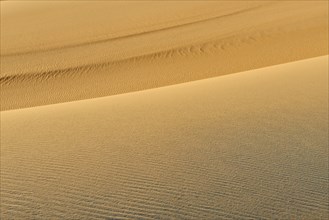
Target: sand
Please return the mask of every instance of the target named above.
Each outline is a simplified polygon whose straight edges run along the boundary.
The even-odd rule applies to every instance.
[[[138,92],[88,100],[1,112],[1,219],[101,219],[108,218],[183,219],[326,219],[328,215],[328,101],[328,56],[306,60],[193,82]]]
[[[213,77],[328,54],[328,1],[178,1],[134,2],[100,1],[96,3],[89,1],[57,1],[35,2],[9,1],[1,3],[1,75],[0,82],[2,90],[1,109],[5,110],[65,102],[131,92]]]
[[[328,68],[328,1],[153,1],[1,1],[1,36],[0,189],[0,219],[266,219],[329,219]]]

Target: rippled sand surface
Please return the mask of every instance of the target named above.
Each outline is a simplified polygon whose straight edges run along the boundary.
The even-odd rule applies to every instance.
[[[1,109],[6,110],[92,98],[148,89],[201,79],[324,55],[328,54],[328,2],[324,1],[160,1],[151,2],[129,1],[124,2],[112,1],[51,1],[39,2],[10,1],[1,3],[1,75],[0,82],[2,90]]]
[[[0,194],[0,219],[203,219],[329,219],[328,93],[328,1],[322,1],[78,1],[1,1],[1,59]]]
[[[133,93],[69,103],[1,112],[1,219],[91,219],[96,218],[189,219],[326,219],[328,215],[328,87],[328,56],[183,84]]]

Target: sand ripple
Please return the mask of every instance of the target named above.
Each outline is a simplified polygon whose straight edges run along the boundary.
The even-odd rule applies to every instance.
[[[140,92],[83,101],[1,112],[1,219],[218,219],[327,219],[328,215],[328,109],[327,102],[328,56],[200,81]]]

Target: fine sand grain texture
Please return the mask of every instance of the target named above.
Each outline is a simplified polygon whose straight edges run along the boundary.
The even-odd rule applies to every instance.
[[[198,81],[115,96],[1,112],[1,219],[328,219],[328,180],[328,55],[310,59]]]
[[[328,54],[328,1],[123,1],[6,1],[1,3],[1,110],[6,110],[73,101],[136,91],[213,77],[236,72],[304,59]]]
[[[51,1],[1,1],[1,13],[0,132],[0,220],[56,219],[64,220],[115,219],[284,219],[329,220],[328,68],[328,1]]]

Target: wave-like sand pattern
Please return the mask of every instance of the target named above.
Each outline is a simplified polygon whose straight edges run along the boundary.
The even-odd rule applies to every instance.
[[[0,155],[0,219],[266,219],[329,219],[328,98],[328,1],[32,1],[1,1],[1,44]]]
[[[1,58],[1,110],[9,110],[106,96],[177,84],[277,64],[328,54],[328,2],[256,2],[220,2],[192,2],[184,3],[170,2],[146,4],[107,2],[97,4],[79,3],[54,3],[54,11],[45,14],[40,12],[44,6],[37,10],[33,7],[19,17],[13,12],[7,12],[2,16],[4,33],[2,37]],[[122,10],[134,11],[130,15],[134,22],[116,12]],[[20,37],[25,26],[30,27],[29,32],[31,36]],[[89,19],[98,21],[93,28],[94,33],[89,31]],[[58,27],[58,17],[62,17],[68,26]],[[150,21],[155,9],[159,10],[156,19]],[[75,16],[72,20],[64,19],[68,12]],[[73,4],[76,9],[72,11],[67,10],[67,4]],[[106,18],[110,20],[119,19],[111,25],[105,22]],[[175,5],[180,13],[172,11]],[[142,7],[142,11],[136,12],[136,7]],[[195,7],[200,10],[196,16]],[[100,11],[96,14],[92,13],[95,9]],[[42,28],[39,32],[37,28],[39,24]],[[38,24],[42,19],[46,23]],[[53,37],[56,33],[56,44]],[[108,15],[110,10],[114,15]],[[41,3],[34,3],[37,7]],[[41,41],[35,40],[33,36]]]
[[[208,17],[198,20],[196,20],[184,23],[180,23],[182,22],[177,20],[173,26],[169,26],[161,27],[162,25],[161,24],[157,24],[155,28],[149,27],[145,30],[144,31],[142,30],[138,32],[132,33],[125,35],[110,37],[109,38],[93,40],[76,44],[73,44],[59,47],[51,48],[46,48],[39,50],[32,50],[14,53],[10,53],[2,54],[2,56],[16,56],[26,54],[41,52],[65,49],[84,46],[101,43],[105,43],[110,41],[126,39],[127,38],[136,37],[149,34],[161,32],[166,30],[170,30],[179,28],[187,26],[214,20],[226,18],[226,17],[231,16],[237,15],[243,13],[248,12],[261,7],[262,6],[254,6],[254,7],[242,9],[243,10],[239,10],[226,14],[219,15],[215,15],[212,17]]]
[[[328,172],[328,56],[316,58],[194,82],[103,98],[1,112],[1,219],[328,219],[328,187],[329,177]]]

